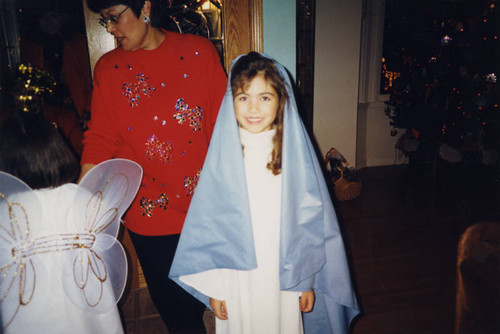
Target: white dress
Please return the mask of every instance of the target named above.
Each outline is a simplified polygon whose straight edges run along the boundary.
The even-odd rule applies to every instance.
[[[37,255],[40,260],[35,263],[34,274],[27,278],[35,284],[34,294],[29,303],[20,307],[13,319],[4,331],[5,334],[25,334],[38,333],[43,334],[47,333],[96,334],[104,333],[108,334],[123,333],[123,330],[118,310],[116,305],[106,313],[91,313],[80,308],[67,298],[63,286],[63,280],[69,278],[63,276],[64,256],[64,251],[55,251]],[[35,191],[42,207],[42,226],[31,226],[31,236],[36,237],[41,237],[45,235],[63,234],[67,230],[66,226],[70,207],[77,188],[77,184],[66,184],[57,188],[39,190]]]
[[[255,135],[240,128],[241,141],[244,148],[244,159],[250,206],[255,250],[257,261],[257,268],[249,271],[241,271],[229,269],[218,269],[187,276],[180,276],[181,281],[196,288],[203,293],[213,298],[226,301],[228,320],[222,320],[216,319],[216,331],[220,334],[258,334],[262,333],[271,334],[296,334],[303,333],[302,319],[299,304],[300,292],[280,291],[279,274],[279,254],[281,195],[281,174],[276,176],[266,167],[271,155],[272,147],[272,138],[276,130],[270,130]]]

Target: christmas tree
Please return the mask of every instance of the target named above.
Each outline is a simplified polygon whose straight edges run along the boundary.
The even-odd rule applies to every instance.
[[[391,96],[386,111],[393,128],[392,135],[402,134],[398,143],[398,149],[409,156],[430,143],[442,159],[455,163],[480,163],[492,165],[498,162],[500,97],[496,73],[500,64],[498,55],[500,35],[498,29],[500,22],[494,0],[444,1],[411,1],[387,1],[382,89]]]

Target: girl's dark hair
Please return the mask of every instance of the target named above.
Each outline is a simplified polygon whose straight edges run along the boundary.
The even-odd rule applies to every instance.
[[[245,91],[252,80],[258,75],[262,74],[264,78],[274,89],[278,95],[279,99],[278,109],[276,117],[273,123],[276,132],[273,138],[273,148],[271,156],[271,160],[266,167],[272,171],[275,176],[281,173],[282,150],[283,130],[283,121],[284,107],[288,97],[284,81],[278,70],[271,59],[265,57],[256,52],[252,52],[240,57],[231,70],[231,77],[230,82],[233,95],[238,91]]]
[[[27,183],[33,189],[56,187],[76,180],[79,172],[79,163],[74,154],[57,128],[39,114],[31,112],[16,112],[3,122],[0,126],[0,170],[13,175]]]

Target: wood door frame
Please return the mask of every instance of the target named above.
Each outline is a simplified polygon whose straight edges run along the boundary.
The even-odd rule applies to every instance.
[[[232,61],[239,55],[252,51],[263,52],[263,11],[262,0],[248,0],[244,1],[238,0],[223,0],[223,12],[222,16],[223,22],[224,50],[224,65],[227,72],[229,71]]]

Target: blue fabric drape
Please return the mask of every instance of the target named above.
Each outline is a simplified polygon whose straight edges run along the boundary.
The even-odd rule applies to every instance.
[[[280,255],[280,281],[282,290],[308,291],[314,288],[316,299],[313,311],[304,315],[305,334],[346,333],[350,322],[360,312],[351,282],[344,246],[337,219],[323,174],[308,134],[298,113],[291,82],[285,69],[279,63],[274,62],[285,82],[289,99],[285,106],[282,163],[282,193]],[[251,270],[257,266],[253,244],[251,221],[242,151],[229,80],[227,90],[221,106],[201,176],[190,206],[169,276],[193,295],[208,305],[208,297],[179,281],[179,276],[192,274],[218,268],[228,268],[240,270]]]

